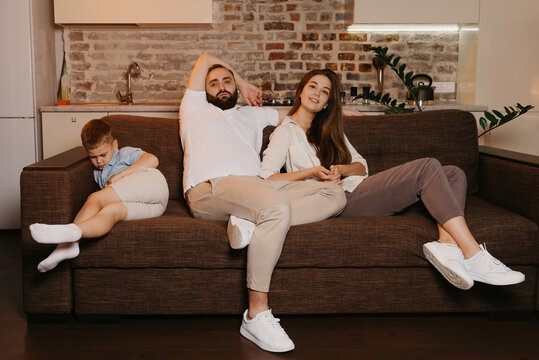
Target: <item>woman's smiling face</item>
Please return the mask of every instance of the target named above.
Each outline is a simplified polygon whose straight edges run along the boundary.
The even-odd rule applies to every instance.
[[[314,75],[307,83],[303,89],[300,96],[301,101],[301,105],[312,112],[316,113],[320,111],[326,107],[328,103],[331,90],[331,82],[329,78],[323,75]]]

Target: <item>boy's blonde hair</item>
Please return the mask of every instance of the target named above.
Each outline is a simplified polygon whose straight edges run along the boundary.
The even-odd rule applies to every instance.
[[[111,128],[109,123],[105,120],[99,119],[94,119],[86,123],[82,129],[81,134],[81,138],[83,146],[88,150],[94,149],[104,142],[111,143],[114,141]]]

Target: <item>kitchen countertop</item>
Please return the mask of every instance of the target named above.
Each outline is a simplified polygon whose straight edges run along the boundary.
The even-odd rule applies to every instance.
[[[165,103],[132,104],[128,105],[115,103],[99,103],[93,104],[81,104],[61,105],[43,106],[39,109],[43,112],[175,112],[179,111],[179,104]]]
[[[98,104],[81,104],[65,105],[43,106],[39,109],[43,112],[175,112],[179,111],[179,104],[156,103],[138,104],[127,105],[114,103],[100,103]],[[438,102],[438,103],[423,106],[423,110],[434,110],[457,109],[472,112],[483,112],[488,110],[488,107],[483,105],[464,105],[453,102]],[[383,112],[386,108],[385,106],[376,104],[344,104],[345,108],[351,109],[363,112]],[[289,106],[271,106],[276,109],[285,108],[289,108]]]

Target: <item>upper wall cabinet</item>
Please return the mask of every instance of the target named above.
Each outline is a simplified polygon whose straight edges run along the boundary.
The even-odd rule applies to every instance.
[[[351,24],[474,24],[479,22],[479,0],[379,0],[346,0],[346,7],[347,21]]]
[[[54,0],[54,9],[55,23],[64,26],[99,26],[103,27],[114,26],[165,27],[173,27],[210,26],[212,22],[212,0]]]

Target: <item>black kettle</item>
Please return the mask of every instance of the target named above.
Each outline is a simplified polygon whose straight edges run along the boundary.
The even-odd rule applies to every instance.
[[[414,80],[420,79],[429,81],[427,86],[424,81],[418,81],[412,88],[412,90],[416,96],[417,100],[420,101],[434,100],[434,91],[435,87],[432,87],[432,79],[429,75],[425,74],[416,74],[411,79],[412,83],[414,83]],[[408,96],[408,100],[415,100],[412,94],[409,91]]]

